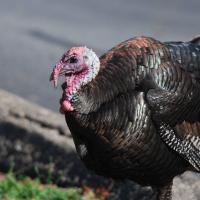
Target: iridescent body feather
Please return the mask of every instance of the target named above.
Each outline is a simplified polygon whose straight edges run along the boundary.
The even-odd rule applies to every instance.
[[[55,67],[50,79],[57,83],[58,76],[64,74],[66,78],[66,82],[62,85],[63,89],[63,95],[61,99],[61,111],[65,113],[66,121],[71,131],[76,147],[78,154],[88,168],[101,175],[118,179],[130,179],[136,181],[142,185],[150,185],[157,189],[159,199],[164,200],[171,199],[171,187],[173,178],[187,170],[200,171],[200,55],[200,48],[199,43],[200,39],[196,38],[189,42],[170,42],[162,43],[152,38],[144,37],[136,37],[121,43],[107,52],[98,60],[93,51],[90,50],[85,47],[79,47],[77,51],[69,50]]]

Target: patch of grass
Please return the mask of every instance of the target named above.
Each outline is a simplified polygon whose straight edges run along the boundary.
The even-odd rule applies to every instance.
[[[3,200],[101,200],[106,199],[102,196],[98,196],[91,190],[86,192],[82,189],[78,188],[71,188],[63,189],[65,188],[60,188],[54,185],[47,185],[41,184],[39,180],[32,180],[29,178],[24,178],[20,180],[17,180],[15,176],[11,173],[10,173],[6,175],[6,177],[1,181],[0,182],[0,199]]]

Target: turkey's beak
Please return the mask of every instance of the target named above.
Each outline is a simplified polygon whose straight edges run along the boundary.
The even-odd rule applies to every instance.
[[[58,84],[58,80],[59,76],[66,76],[70,74],[74,73],[74,70],[69,68],[65,65],[62,64],[62,66],[60,63],[58,64],[54,67],[53,71],[50,76],[50,79],[48,80],[53,81],[54,87],[56,88]]]
[[[55,88],[57,88],[58,82],[59,73],[58,75],[55,71],[54,69],[50,76],[49,81],[53,81],[53,84]]]
[[[54,86],[56,89],[57,85],[57,81],[58,79],[55,75],[54,71],[53,71],[50,76],[49,81],[53,81]]]
[[[48,80],[53,81],[54,86],[56,89],[58,81],[58,79],[59,75],[60,77],[60,73],[61,73],[64,66],[63,63],[59,62],[60,63],[56,64],[54,68],[52,74],[51,72],[50,79]]]

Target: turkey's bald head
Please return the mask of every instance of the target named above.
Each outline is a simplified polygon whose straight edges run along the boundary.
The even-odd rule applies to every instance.
[[[100,62],[98,57],[97,56],[92,50],[87,48],[88,47],[74,47],[70,49],[63,55],[63,56],[59,62],[54,68],[50,78],[54,83],[55,88],[56,87],[59,76],[65,76],[65,81],[62,85],[63,93],[60,103],[61,104],[60,111],[63,113],[67,112],[72,111],[74,110],[73,106],[73,102],[77,101],[76,100],[76,95],[78,91],[82,86],[87,84],[88,83],[98,74],[100,66]]]

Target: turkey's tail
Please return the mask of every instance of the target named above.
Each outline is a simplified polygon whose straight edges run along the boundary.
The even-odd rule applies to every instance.
[[[197,45],[200,45],[200,35],[197,35],[197,36],[193,38],[190,42]]]

